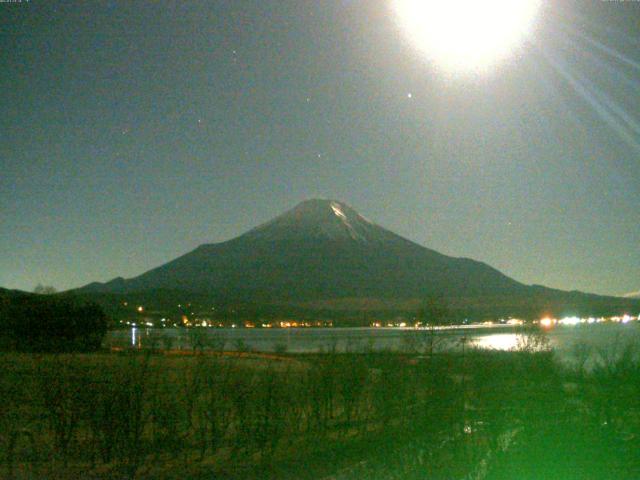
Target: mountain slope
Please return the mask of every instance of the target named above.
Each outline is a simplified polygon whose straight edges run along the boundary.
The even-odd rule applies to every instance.
[[[583,312],[590,315],[617,313],[640,307],[640,301],[557,290],[539,286],[527,286],[512,279],[486,264],[471,259],[450,257],[412,242],[370,222],[344,203],[331,200],[308,200],[270,221],[226,242],[202,245],[189,253],[131,279],[118,278],[106,283],[92,283],[74,292],[81,294],[146,294],[159,299],[164,295],[156,292],[172,292],[173,298],[181,293],[223,303],[238,302],[322,309],[332,308],[361,310],[363,305],[385,305],[384,309],[413,310],[427,296],[443,297],[464,316],[475,314],[493,316]]]
[[[343,203],[329,200],[308,200],[273,220],[227,242],[203,245],[181,257],[129,280],[119,278],[105,284],[91,284],[83,290],[111,292],[126,292],[156,289],[177,289],[210,294],[218,298],[260,301],[294,301],[362,297],[407,299],[428,295],[459,296],[502,295],[522,292],[525,287],[485,264],[467,259],[449,257],[416,244],[370,222]]]

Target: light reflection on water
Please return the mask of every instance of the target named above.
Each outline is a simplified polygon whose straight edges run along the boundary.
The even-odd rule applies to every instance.
[[[424,350],[429,340],[428,332],[411,328],[320,328],[282,329],[238,329],[203,328],[194,329],[172,328],[159,329],[134,327],[130,329],[110,331],[105,340],[105,347],[136,348],[156,347],[189,350],[193,348],[193,334],[203,335],[205,348],[223,348],[228,351],[242,349],[266,352],[280,351],[294,353],[313,353],[321,351],[352,352],[362,352],[374,350],[409,351],[417,345]],[[577,345],[584,344],[594,349],[611,348],[633,342],[640,345],[640,322],[633,323],[589,324],[574,326],[557,326],[547,332],[548,345],[562,357],[571,357]],[[463,344],[477,348],[499,350],[512,350],[524,347],[536,349],[521,329],[501,326],[495,328],[438,330],[434,335],[435,340],[434,351],[458,351]]]
[[[497,334],[494,334],[476,337],[472,341],[472,345],[482,349],[505,350],[512,350],[517,348],[521,341],[521,335],[513,333],[501,333]]]

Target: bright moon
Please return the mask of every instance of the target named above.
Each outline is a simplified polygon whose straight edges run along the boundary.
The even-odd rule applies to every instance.
[[[526,37],[532,29],[540,4],[539,0],[392,0],[394,9],[399,21],[411,41],[433,61],[450,71],[483,71],[507,57]]]

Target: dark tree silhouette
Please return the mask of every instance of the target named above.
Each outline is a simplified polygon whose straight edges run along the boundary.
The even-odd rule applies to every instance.
[[[44,295],[51,295],[57,293],[57,290],[52,286],[47,286],[40,283],[39,282],[34,289],[34,293]]]
[[[438,334],[435,327],[451,323],[450,312],[448,305],[444,300],[436,297],[428,297],[418,311],[416,315],[416,320],[421,323],[422,328],[413,334],[411,338],[414,345],[414,349],[422,353],[432,355],[440,343],[444,341],[446,337]]]
[[[427,325],[433,326],[438,325],[443,325],[451,323],[449,318],[450,312],[447,304],[443,299],[435,297],[428,297],[420,308],[417,313],[417,320],[426,326]]]
[[[46,297],[37,297],[29,296],[13,302],[0,311],[0,323],[3,324],[5,333],[9,338],[13,347],[18,350],[29,351],[90,351],[99,349],[103,338],[107,330],[107,317],[101,308],[94,304],[78,304],[71,301]]]

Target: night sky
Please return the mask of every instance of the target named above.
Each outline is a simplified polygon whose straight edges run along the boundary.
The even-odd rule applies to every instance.
[[[508,58],[481,74],[444,72],[402,32],[388,0],[322,0],[57,2],[53,0],[0,4],[0,287],[32,290],[38,282],[64,289],[119,276],[132,277],[203,244],[228,240],[313,196],[345,201],[369,219],[416,242],[446,254],[482,260],[521,282],[607,294],[622,294],[640,289],[640,2],[556,1],[543,3],[531,36]]]

